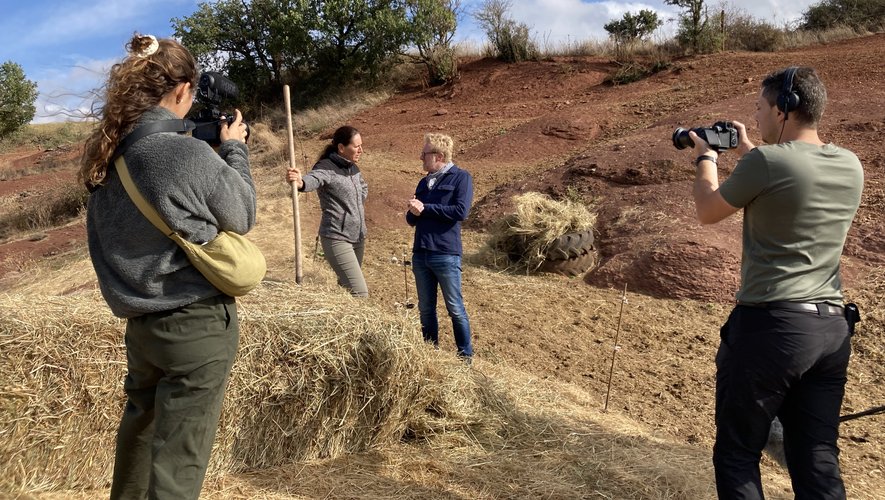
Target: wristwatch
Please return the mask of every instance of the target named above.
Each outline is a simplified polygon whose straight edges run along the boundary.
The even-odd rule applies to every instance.
[[[696,167],[699,166],[700,162],[705,161],[705,160],[710,161],[715,164],[717,164],[717,157],[716,157],[709,155],[701,155],[696,159],[694,163]]]

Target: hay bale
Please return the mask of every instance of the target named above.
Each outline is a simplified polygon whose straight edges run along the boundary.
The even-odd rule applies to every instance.
[[[492,236],[488,244],[489,250],[505,254],[508,261],[529,271],[536,271],[547,258],[547,248],[556,240],[565,234],[585,231],[593,228],[597,217],[585,205],[568,200],[554,200],[548,196],[537,192],[527,192],[513,197],[515,212],[504,217],[491,229]]]
[[[496,432],[501,423],[488,404],[489,393],[474,373],[450,355],[430,349],[422,342],[413,317],[380,311],[369,302],[351,299],[338,292],[324,294],[294,286],[266,284],[239,302],[241,338],[210,465],[210,474],[274,466],[294,461],[358,452],[404,439],[434,439],[442,435],[458,440]],[[123,342],[124,321],[112,318],[97,292],[65,297],[1,296],[0,305],[0,462],[6,472],[0,480],[0,491],[20,492],[107,487],[110,479],[116,430],[124,401],[122,382],[126,369]]]

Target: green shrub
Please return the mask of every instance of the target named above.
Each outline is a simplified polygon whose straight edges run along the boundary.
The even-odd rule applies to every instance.
[[[21,66],[11,61],[0,64],[0,138],[11,135],[33,119],[35,112],[34,103],[38,95],[37,84],[27,79]]]
[[[822,31],[842,26],[846,26],[858,30],[876,31],[885,27],[885,1],[881,0],[825,0],[808,8],[803,14],[801,29],[805,30]]]
[[[620,63],[617,71],[605,78],[605,83],[612,85],[626,84],[641,80],[656,72],[652,69],[655,67],[636,61]]]
[[[737,14],[726,18],[726,22],[723,44],[724,50],[741,50],[761,52],[772,52],[782,48],[784,44],[784,31],[767,22],[758,20],[746,14]]]
[[[428,79],[430,85],[438,85],[454,81],[458,76],[458,60],[454,48],[447,46],[439,46],[426,53],[426,59],[425,64],[428,71]]]
[[[486,33],[490,46],[490,55],[507,62],[516,62],[537,59],[539,54],[537,45],[530,35],[529,27],[523,23],[518,23],[509,17],[510,0],[485,0],[482,6],[474,15],[479,25]]]

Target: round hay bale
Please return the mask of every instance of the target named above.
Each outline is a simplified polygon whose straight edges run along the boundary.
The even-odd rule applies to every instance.
[[[516,212],[501,219],[491,230],[492,236],[488,244],[490,249],[506,255],[510,265],[524,268],[529,271],[537,271],[545,261],[569,259],[582,256],[587,252],[595,252],[593,229],[597,217],[585,205],[568,200],[553,200],[549,196],[535,192],[527,192],[513,198]]]
[[[336,288],[328,293],[295,285],[264,284],[238,302],[241,338],[216,437],[209,474],[275,466],[295,461],[359,452],[407,439],[430,440],[442,437],[468,443],[480,436],[494,436],[503,424],[494,395],[481,376],[451,355],[434,350],[423,343],[414,316],[384,312],[369,301],[357,301]],[[58,297],[0,294],[0,437],[0,459],[5,472],[0,480],[0,493],[106,488],[110,481],[117,426],[125,400],[121,384],[126,372],[123,320],[112,317],[98,292]]]

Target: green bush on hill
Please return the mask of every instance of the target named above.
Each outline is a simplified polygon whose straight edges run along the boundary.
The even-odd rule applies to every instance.
[[[856,30],[863,30],[876,31],[885,28],[885,1],[881,0],[824,0],[819,3],[811,6],[803,15],[803,21],[801,25],[802,30],[822,31],[842,26],[846,26]]]

